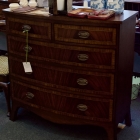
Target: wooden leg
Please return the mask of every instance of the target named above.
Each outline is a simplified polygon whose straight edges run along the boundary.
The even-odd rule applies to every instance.
[[[117,140],[117,136],[116,129],[117,131],[117,126],[115,127],[111,126],[113,127],[105,127],[105,129],[108,135],[108,140]]]
[[[13,121],[15,121],[17,116],[17,112],[19,108],[19,107],[14,100],[12,103],[12,108],[10,116],[10,120]]]
[[[10,99],[10,95],[9,84],[1,82],[0,81],[0,85],[3,89],[5,95],[7,106],[8,111],[7,114],[8,118],[10,115],[11,110]]]
[[[125,119],[125,123],[127,126],[131,126],[132,124],[131,115],[130,111],[129,111],[126,116]]]

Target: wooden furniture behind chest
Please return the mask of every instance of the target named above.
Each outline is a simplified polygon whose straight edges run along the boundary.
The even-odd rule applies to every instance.
[[[139,11],[138,16],[136,17],[140,18],[140,0],[125,0],[124,9],[126,10],[130,10]]]
[[[0,32],[3,31],[1,32],[5,32],[6,28],[5,21],[4,13],[3,15],[2,9],[8,8],[10,3],[17,3],[20,1],[18,0],[0,0]]]
[[[73,5],[78,6],[83,6],[83,1],[85,0],[73,0]]]
[[[30,13],[21,14],[10,12],[8,8],[4,10],[7,22],[7,36],[9,56],[9,63],[11,84],[12,104],[11,119],[13,122],[16,118],[16,114],[19,107],[22,107],[30,110],[46,119],[56,123],[69,124],[88,124],[97,125],[105,128],[108,133],[109,140],[116,140],[116,130],[118,123],[125,121],[126,125],[131,126],[130,108],[133,62],[135,22],[137,12],[131,11],[124,11],[124,14],[113,17],[106,21],[70,18],[65,16],[49,16],[33,15]],[[26,37],[22,29],[26,24],[32,28],[29,31],[29,48],[28,60],[31,64],[33,72],[29,74],[25,74],[22,62],[25,62],[25,39]]]

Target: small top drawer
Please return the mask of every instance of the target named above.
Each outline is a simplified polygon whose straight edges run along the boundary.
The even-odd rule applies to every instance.
[[[25,19],[20,19],[16,18],[8,17],[7,21],[6,25],[7,23],[7,27],[10,32],[10,33],[15,34],[22,36],[24,35],[25,36],[24,32],[23,34],[23,29],[25,25],[27,25],[31,27],[30,31],[29,29],[29,40],[31,36],[32,39],[33,38],[40,39],[44,39],[51,40],[51,23],[44,22],[38,21],[40,22],[36,21],[31,20],[31,22],[29,19],[23,20]]]
[[[54,26],[55,36],[55,40],[57,41],[70,42],[74,43],[89,44],[106,45],[116,45],[116,28],[112,28],[98,27],[93,27],[81,26],[67,25],[55,24]]]

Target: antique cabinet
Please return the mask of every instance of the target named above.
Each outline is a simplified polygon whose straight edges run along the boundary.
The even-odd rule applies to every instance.
[[[73,0],[73,5],[78,6],[83,6],[83,1],[85,0]]]
[[[3,15],[2,9],[8,8],[10,3],[17,3],[20,1],[18,0],[0,0],[0,32],[3,31],[1,32],[5,32],[6,29],[5,24],[5,20],[4,13]]]
[[[140,0],[125,0],[125,5],[124,6],[125,10],[131,10],[138,11],[139,12],[137,16],[137,18],[140,18],[140,14],[139,16],[140,12]]]
[[[66,16],[40,15],[33,12],[23,13],[16,13],[12,12],[8,9],[3,10],[6,17],[7,26],[6,26],[9,57],[10,79],[11,83],[12,109],[10,118],[13,122],[16,118],[16,114],[19,107],[22,107],[27,109],[46,119],[56,123],[67,124],[84,124],[97,125],[103,127],[107,131],[109,140],[116,140],[117,136],[116,131],[118,123],[125,121],[126,125],[131,126],[131,120],[130,110],[131,98],[132,73],[133,65],[134,41],[136,11],[126,11],[121,15],[115,16],[106,21],[71,18]],[[25,54],[26,36],[23,32],[23,27],[32,27],[28,32],[28,40],[29,46],[28,60],[31,64],[33,72],[29,73],[25,73],[22,62],[25,62]]]

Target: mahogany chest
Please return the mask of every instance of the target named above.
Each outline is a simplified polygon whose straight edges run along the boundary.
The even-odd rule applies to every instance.
[[[72,18],[65,16],[58,16],[33,14],[32,12],[24,13],[14,13],[8,9],[3,10],[6,17],[7,43],[8,43],[9,61],[11,87],[12,103],[12,110],[10,118],[13,122],[16,118],[16,114],[19,107],[25,108],[46,119],[56,123],[67,124],[89,124],[101,126],[107,131],[109,140],[117,140],[117,125],[125,120],[126,125],[130,126],[131,124],[130,106],[131,102],[131,93],[132,77],[133,63],[134,43],[136,11],[126,11],[121,15],[115,16],[105,21]],[[32,28],[28,31],[28,43],[29,47],[28,54],[28,62],[30,62],[33,72],[29,73],[25,73],[22,62],[25,62],[26,46],[26,35],[23,31],[23,28],[27,25]]]

